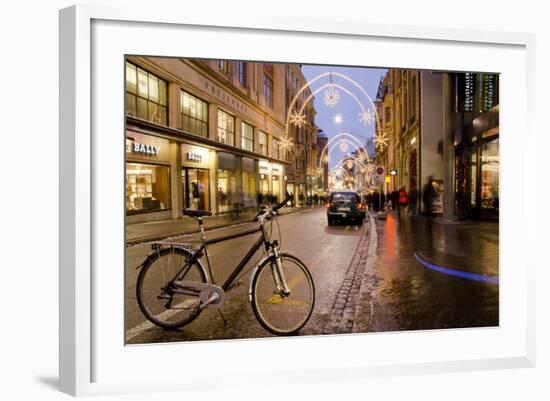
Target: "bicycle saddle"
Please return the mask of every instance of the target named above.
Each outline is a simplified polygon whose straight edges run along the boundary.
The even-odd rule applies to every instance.
[[[194,217],[210,216],[213,214],[209,211],[201,210],[197,210],[186,208],[184,209],[183,210],[183,214],[187,216]]]

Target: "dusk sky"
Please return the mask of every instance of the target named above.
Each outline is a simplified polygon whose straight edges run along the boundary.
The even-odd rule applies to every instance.
[[[323,102],[324,89],[316,94],[314,104],[317,112],[316,123],[330,138],[341,132],[346,132],[352,134],[364,144],[368,138],[373,137],[375,132],[375,124],[365,125],[360,121],[359,116],[361,109],[357,103],[351,96],[340,89],[336,88],[341,96],[338,102],[332,109]],[[354,80],[365,89],[374,102],[380,81],[385,74],[387,70],[383,69],[356,67],[347,67],[303,65],[302,70],[306,79],[311,80],[325,72],[335,72],[343,74]],[[342,78],[333,75],[332,82],[342,86],[354,94],[362,103],[365,109],[374,112],[372,105],[356,86]],[[337,147],[330,154],[330,160],[329,167],[331,168],[346,154]],[[312,84],[312,92],[329,82],[329,75]],[[339,115],[343,120],[337,124],[334,119]],[[354,151],[351,145],[346,153]]]

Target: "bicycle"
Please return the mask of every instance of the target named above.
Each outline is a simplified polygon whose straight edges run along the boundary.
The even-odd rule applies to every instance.
[[[239,233],[209,240],[206,237],[202,217],[212,215],[208,211],[184,209],[183,214],[196,219],[200,229],[201,245],[194,247],[188,244],[157,242],[152,245],[153,250],[139,267],[141,270],[138,276],[136,291],[139,307],[148,320],[165,329],[177,329],[190,323],[197,318],[203,309],[218,309],[223,306],[227,292],[241,284],[239,275],[258,250],[263,246],[265,257],[254,266],[250,278],[248,297],[255,315],[262,327],[276,335],[291,335],[297,333],[307,322],[312,314],[315,300],[315,289],[312,277],[305,264],[296,257],[287,252],[279,252],[280,244],[278,240],[271,240],[267,232],[266,224],[278,215],[277,211],[291,199],[288,198],[274,207],[261,209],[252,221],[259,222],[259,227]],[[221,287],[215,284],[207,246],[213,244],[252,234],[257,232],[261,234]],[[207,270],[201,261],[202,256],[206,258]]]

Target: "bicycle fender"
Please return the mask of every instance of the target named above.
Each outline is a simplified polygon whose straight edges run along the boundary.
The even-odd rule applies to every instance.
[[[270,255],[265,257],[254,267],[250,277],[248,294],[249,302],[252,302],[252,288],[255,276],[257,275],[259,268],[265,264],[269,259],[274,259],[274,255]],[[282,255],[283,253],[279,254]]]

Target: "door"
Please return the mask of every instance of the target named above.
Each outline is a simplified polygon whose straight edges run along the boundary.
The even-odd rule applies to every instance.
[[[196,210],[210,210],[209,199],[209,170],[199,169],[184,168],[182,171],[182,190],[184,207]]]

